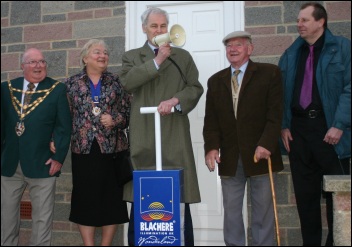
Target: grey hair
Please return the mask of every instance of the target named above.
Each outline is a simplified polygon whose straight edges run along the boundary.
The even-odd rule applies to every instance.
[[[96,39],[90,39],[82,48],[80,53],[80,57],[79,59],[80,65],[82,69],[85,67],[85,63],[83,59],[88,55],[89,51],[90,48],[94,45],[100,45],[104,46],[107,51],[108,51],[108,47],[104,40]]]
[[[247,43],[248,45],[252,45],[252,38],[248,37],[246,37],[247,39]]]
[[[146,10],[145,10],[141,16],[141,20],[144,27],[145,25],[146,27],[148,20],[150,14],[161,14],[165,16],[167,21],[167,24],[169,24],[169,15],[166,11],[159,8],[153,7],[151,7]]]
[[[42,54],[43,58],[44,56],[41,50],[40,50],[36,48],[30,48],[28,49],[24,52],[24,53],[22,57],[21,63],[27,62],[26,61],[26,60],[28,56],[29,53],[33,51],[36,51]]]

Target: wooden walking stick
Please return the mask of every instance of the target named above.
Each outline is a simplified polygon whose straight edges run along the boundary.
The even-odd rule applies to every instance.
[[[271,159],[269,156],[268,161],[268,168],[270,181],[272,196],[274,212],[275,221],[276,227],[276,231],[277,245],[280,246],[280,236],[279,231],[278,218],[277,214],[276,199],[274,184],[273,180],[272,171]],[[256,163],[258,162],[254,154],[254,162]]]

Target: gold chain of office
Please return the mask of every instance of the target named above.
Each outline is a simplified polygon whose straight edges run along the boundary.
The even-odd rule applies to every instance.
[[[50,88],[49,89],[33,91],[26,91],[14,88],[12,86],[10,81],[8,81],[8,84],[12,103],[21,121],[31,112],[36,109],[37,106],[44,101],[44,100],[53,90],[60,82],[58,81]],[[28,94],[34,94],[45,93],[43,96],[39,97],[29,105],[24,105],[13,95],[13,91]],[[26,113],[21,113],[20,109],[22,108],[25,112]]]

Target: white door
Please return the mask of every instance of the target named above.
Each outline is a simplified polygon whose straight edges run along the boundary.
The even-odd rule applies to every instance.
[[[201,195],[201,203],[191,205],[192,216],[194,229],[195,245],[205,246],[224,245],[223,236],[223,214],[221,184],[216,172],[210,173],[205,165],[204,156],[202,131],[205,111],[205,102],[208,78],[219,70],[229,66],[225,54],[225,48],[222,42],[223,37],[229,33],[236,30],[244,30],[243,3],[234,1],[228,2],[217,1],[212,2],[178,1],[126,1],[126,50],[140,47],[144,44],[146,37],[142,30],[140,17],[147,7],[153,6],[162,8],[168,12],[170,17],[169,29],[173,24],[179,24],[185,29],[186,35],[186,44],[182,47],[190,52],[196,64],[200,74],[199,80],[204,88],[204,93],[195,109],[189,115],[191,127],[191,134]]]

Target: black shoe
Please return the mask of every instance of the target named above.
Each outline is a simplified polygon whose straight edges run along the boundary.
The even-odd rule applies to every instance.
[[[327,239],[325,245],[326,246],[334,246],[334,243],[332,234],[329,233],[327,237]]]

